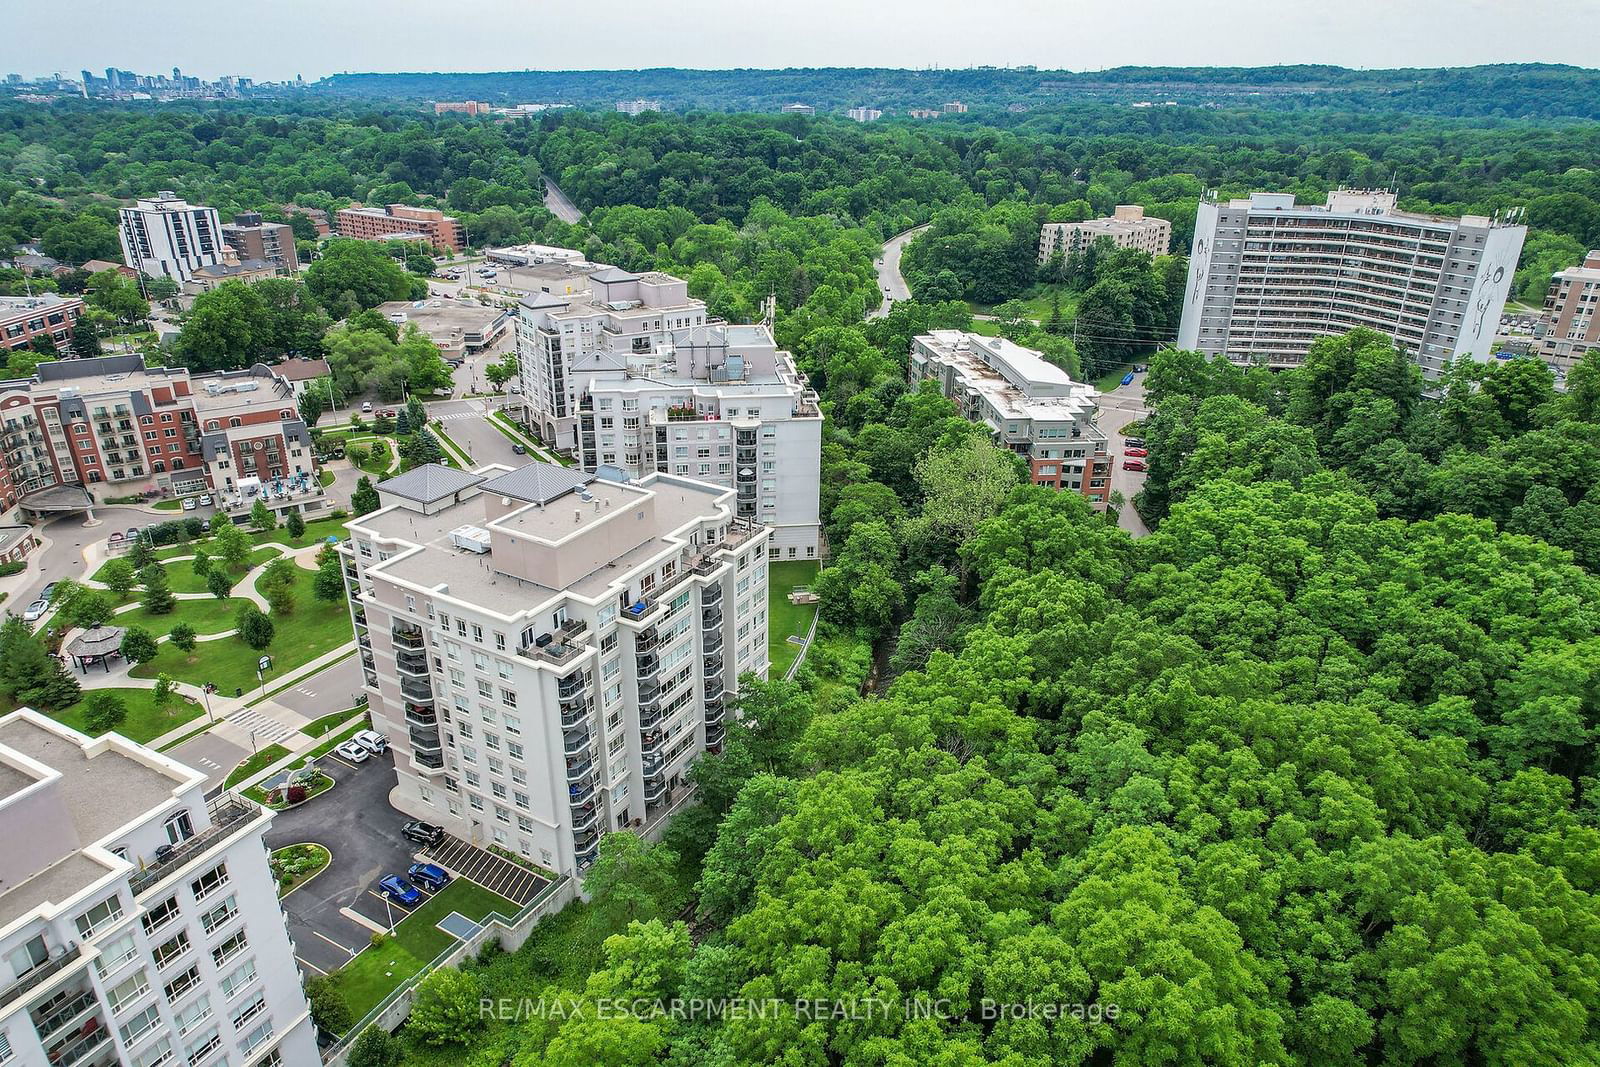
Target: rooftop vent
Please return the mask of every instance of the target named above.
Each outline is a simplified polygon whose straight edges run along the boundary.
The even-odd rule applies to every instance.
[[[485,554],[490,552],[490,535],[488,531],[479,527],[467,525],[452,530],[449,535],[452,544],[456,547],[477,554]]]

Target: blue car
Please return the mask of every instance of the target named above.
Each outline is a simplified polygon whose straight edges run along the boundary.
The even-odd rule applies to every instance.
[[[403,877],[391,875],[380,880],[379,885],[380,891],[388,898],[406,907],[412,907],[421,901],[422,897],[420,891]]]
[[[451,876],[441,868],[431,863],[418,863],[410,866],[407,873],[409,878],[417,884],[431,891],[437,892],[450,882]]]
[[[1134,377],[1134,373],[1128,372],[1121,380],[1121,385],[1126,386],[1132,384]]]

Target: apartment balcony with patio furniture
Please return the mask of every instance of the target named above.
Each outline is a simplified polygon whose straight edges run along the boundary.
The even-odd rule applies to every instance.
[[[708,677],[718,677],[722,674],[724,667],[722,654],[718,651],[712,654],[705,654],[703,664],[703,674]]]
[[[417,651],[424,651],[426,646],[424,635],[420,628],[397,628],[392,631],[392,639],[397,650],[402,649]]]
[[[569,782],[569,803],[580,804],[589,800],[595,795],[595,777],[590,774],[574,782]]]
[[[702,610],[701,619],[702,629],[713,630],[722,626],[724,616],[720,607],[712,606]]]
[[[263,808],[227,792],[207,803],[212,825],[174,846],[162,846],[149,866],[129,877],[131,889],[136,898],[163,882],[167,876],[201,855],[230,839],[242,828],[262,814]]]
[[[65,945],[50,946],[51,958],[22,974],[8,986],[0,989],[0,1009],[23,997],[62,971],[83,960],[83,948],[76,942],[70,942]]]
[[[406,648],[396,648],[395,657],[397,670],[402,674],[424,678],[428,677],[430,670],[428,659],[426,653]]]

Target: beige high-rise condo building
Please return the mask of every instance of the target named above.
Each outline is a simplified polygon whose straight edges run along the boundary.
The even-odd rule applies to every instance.
[[[1569,268],[1554,275],[1546,298],[1544,332],[1535,351],[1564,374],[1591,349],[1600,349],[1600,250],[1591,250],[1582,265]]]
[[[1166,255],[1170,249],[1171,223],[1166,219],[1146,218],[1143,207],[1138,205],[1118,205],[1111,217],[1075,222],[1047,222],[1042,226],[1037,259],[1040,264],[1047,262],[1058,250],[1064,257],[1082,250],[1101,238],[1108,238],[1119,248],[1131,248],[1144,251],[1153,256]]]
[[[316,1037],[263,840],[273,813],[229,793],[207,801],[204,774],[111,732],[93,739],[26,708],[0,719],[0,837],[5,843],[4,881],[0,883],[0,1063],[22,1067],[151,1067],[162,1065],[288,1067],[320,1063]]]
[[[1296,205],[1293,194],[1261,193],[1225,202],[1206,199],[1199,206],[1178,346],[1244,365],[1260,362],[1273,367],[1299,366],[1314,340],[1364,326],[1387,335],[1419,363],[1426,379],[1434,380],[1457,357],[1487,361],[1527,230],[1505,219],[1482,216],[1445,217],[1398,211],[1393,192],[1340,190],[1330,194],[1325,205]]]
[[[699,752],[720,749],[727,725],[727,700],[742,673],[767,674],[767,529],[734,516],[734,490],[658,473],[628,484],[541,462],[515,469],[493,466],[471,473],[429,464],[378,484],[381,508],[352,522],[341,550],[373,720],[395,749],[395,806],[476,845],[496,845],[563,874],[576,874],[594,861],[603,832],[627,828],[652,831],[690,795],[685,772]]]

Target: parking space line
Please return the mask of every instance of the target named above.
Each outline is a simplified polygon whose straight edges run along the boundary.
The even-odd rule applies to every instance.
[[[295,959],[301,966],[316,972],[319,975],[325,976],[328,972],[320,968],[301,957],[296,955]]]
[[[319,931],[308,927],[309,931],[322,940],[348,954],[353,957],[357,952],[323,934]]]

